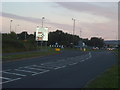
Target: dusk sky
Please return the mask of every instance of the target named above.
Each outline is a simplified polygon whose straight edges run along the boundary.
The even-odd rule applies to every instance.
[[[80,35],[80,30],[82,31],[81,36],[83,38],[90,38],[96,36],[101,37],[106,40],[116,40],[118,36],[118,3],[116,2],[72,2],[3,2],[2,5],[2,11],[0,11],[1,14],[2,12],[2,17],[0,14],[0,20],[2,20],[2,23],[0,23],[0,26],[2,26],[2,31],[3,33],[7,33],[10,32],[10,20],[13,19],[12,26],[12,31],[19,33],[23,31],[26,31],[33,34],[35,31],[37,26],[41,27],[41,19],[44,15],[45,18],[44,23],[44,27],[48,27],[49,29],[49,31],[54,31],[58,29],[71,34],[73,33],[73,22],[72,18],[75,18],[76,20],[76,26],[75,33],[76,35]]]

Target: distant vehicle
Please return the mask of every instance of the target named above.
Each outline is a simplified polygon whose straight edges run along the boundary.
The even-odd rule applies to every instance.
[[[98,47],[94,47],[91,49],[95,50],[99,50],[99,48]]]
[[[107,50],[114,50],[116,48],[107,48]]]

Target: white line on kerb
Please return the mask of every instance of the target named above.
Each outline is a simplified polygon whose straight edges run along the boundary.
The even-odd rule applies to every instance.
[[[0,82],[0,84],[2,84],[14,81],[21,79],[22,78],[15,78],[17,79],[8,80],[10,81]]]

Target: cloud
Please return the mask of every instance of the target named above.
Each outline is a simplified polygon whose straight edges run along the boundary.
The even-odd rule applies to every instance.
[[[18,19],[28,21],[36,23],[40,23],[41,21],[41,19],[39,18],[28,17],[20,16],[8,13],[6,13],[2,12],[2,16],[5,17],[7,17],[13,19]],[[1,14],[0,13],[0,15],[1,15]]]
[[[75,32],[78,36],[80,32],[80,27],[82,28],[82,37],[87,37],[91,38],[90,37],[95,35],[98,34],[101,36],[106,37],[105,39],[115,39],[116,35],[115,37],[116,33],[115,33],[117,29],[117,27],[116,29],[117,25],[116,22],[110,22],[106,23],[90,23],[92,24],[88,23],[80,23],[80,25],[79,27],[76,22],[76,31]],[[9,30],[9,21],[8,23],[9,18],[14,19],[19,21],[20,19],[20,23],[19,23],[21,27],[26,27],[21,25],[26,25],[27,28],[28,26],[29,32],[33,32],[35,30],[36,26],[36,24],[40,24],[41,23],[41,19],[40,18],[28,17],[20,16],[8,13],[4,13],[3,11],[2,16],[6,18],[7,18],[7,20],[5,19],[7,21],[4,21],[3,29],[6,31]],[[63,30],[65,31],[63,32],[67,32],[72,34],[73,32],[73,26],[71,25],[58,23],[52,22],[49,20],[48,19],[45,23],[45,26],[52,27],[52,29],[56,30],[57,28]],[[29,22],[24,22],[24,21],[28,21]],[[115,31],[114,33],[112,32]],[[8,28],[7,26],[8,24]]]
[[[117,12],[117,3],[104,2],[99,4],[100,3],[95,3],[91,2],[93,3],[89,2],[57,2],[58,5],[70,10],[80,12],[84,12],[92,14],[101,16],[108,17],[113,19],[116,18]],[[100,5],[97,5],[98,4]],[[108,6],[105,6],[106,5]]]
[[[22,20],[34,23],[39,24],[41,23],[41,19],[39,18],[28,17],[20,16],[8,13],[2,12],[4,13],[0,14],[1,15],[3,16],[1,17],[6,17],[14,20],[15,19]],[[53,26],[55,28],[63,29],[69,31],[73,28],[72,27],[71,25],[63,24],[52,22],[51,21],[47,19],[48,20],[44,19],[46,20],[45,24],[46,24],[49,26]],[[45,26],[46,26],[47,25],[45,25]]]

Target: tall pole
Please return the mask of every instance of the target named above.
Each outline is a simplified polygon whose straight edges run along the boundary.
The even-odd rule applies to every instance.
[[[72,18],[73,22],[73,44],[74,46],[74,41],[75,29],[75,23],[76,19]]]
[[[45,18],[46,17],[42,17],[42,29],[43,27],[43,21]]]
[[[72,18],[73,22],[73,36],[75,33],[75,19]]]
[[[11,27],[12,29],[11,25],[13,20],[11,18],[10,23],[10,33],[11,31]]]
[[[43,21],[45,18],[46,17],[42,17],[42,29],[43,27]],[[43,41],[41,39],[41,48],[42,50],[42,45]]]
[[[39,41],[37,40],[37,50],[39,46]],[[39,28],[39,26],[36,27]],[[35,35],[36,36],[36,35]],[[36,38],[36,37],[35,37]]]

